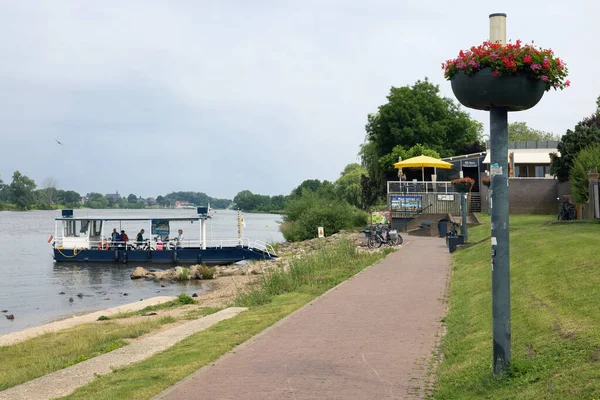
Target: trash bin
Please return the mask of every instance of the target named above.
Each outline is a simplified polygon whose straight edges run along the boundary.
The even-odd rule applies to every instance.
[[[457,245],[462,244],[464,244],[464,236],[449,236],[448,238],[448,242],[449,252],[452,253],[456,251]]]
[[[448,219],[443,218],[438,221],[438,235],[441,239],[441,237],[445,237],[447,232]]]

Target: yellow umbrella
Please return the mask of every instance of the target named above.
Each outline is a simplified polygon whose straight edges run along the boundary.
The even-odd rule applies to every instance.
[[[395,163],[394,166],[396,168],[422,168],[422,179],[424,182],[424,167],[431,167],[445,169],[452,169],[453,164],[431,157],[422,155],[405,160]]]

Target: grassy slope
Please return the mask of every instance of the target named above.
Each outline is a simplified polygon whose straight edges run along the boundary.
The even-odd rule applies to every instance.
[[[389,252],[373,253],[357,253],[352,242],[343,241],[330,248],[322,248],[313,255],[291,261],[289,273],[276,272],[265,276],[251,292],[241,293],[236,301],[236,305],[249,306],[249,310],[230,319],[221,322],[184,340],[168,350],[139,363],[118,370],[114,373],[101,376],[93,382],[77,390],[65,399],[148,399],[209,363],[299,308],[319,295],[384,257]]]
[[[589,399],[600,397],[600,275],[598,265],[598,239],[600,235],[600,225],[576,223],[544,226],[544,222],[555,220],[555,216],[512,216],[511,221],[511,280],[512,368],[509,374],[499,379],[492,375],[491,306],[491,266],[489,241],[454,253],[454,260],[449,312],[446,319],[447,334],[442,343],[442,351],[445,358],[438,368],[435,399]],[[473,236],[484,238],[489,235],[489,218],[482,215],[483,225],[472,229]]]

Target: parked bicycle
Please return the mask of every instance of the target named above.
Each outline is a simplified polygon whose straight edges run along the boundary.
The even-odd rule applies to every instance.
[[[575,206],[568,201],[569,200],[564,200],[562,203],[561,208],[558,215],[558,220],[561,221],[575,220],[576,218],[576,211]],[[560,197],[556,199],[560,202]]]
[[[369,248],[378,248],[383,245],[387,245],[392,246],[399,245],[403,243],[403,239],[397,230],[393,230],[388,226],[375,226],[375,231],[367,230],[366,229],[365,233],[368,237],[367,244]]]

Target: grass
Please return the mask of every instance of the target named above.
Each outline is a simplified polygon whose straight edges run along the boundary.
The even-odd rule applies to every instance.
[[[98,320],[110,320],[128,318],[133,316],[142,315],[151,312],[153,312],[180,307],[185,305],[194,304],[198,304],[193,298],[189,296],[184,293],[181,293],[176,300],[171,301],[162,303],[156,305],[148,306],[140,310],[120,313],[114,315],[109,317],[103,316],[99,317]]]
[[[302,260],[295,260],[291,263],[289,273],[277,272],[265,276],[250,290],[239,294],[235,305],[250,306],[248,311],[217,324],[184,340],[168,350],[137,364],[119,369],[113,373],[98,377],[95,381],[79,389],[65,399],[148,399],[187,376],[199,368],[212,362],[228,351],[265,329],[329,289],[385,256],[389,252],[373,253],[358,253],[351,242],[341,242],[331,247],[322,248]]]
[[[122,325],[112,321],[100,323],[86,324],[54,333],[48,333],[14,345],[0,347],[0,391],[97,356],[121,347],[127,344],[125,340],[138,337],[174,320],[171,316],[132,324]]]
[[[597,266],[600,225],[585,223],[545,224],[556,220],[556,216],[524,216],[516,215],[511,217],[511,294],[512,362],[509,372],[496,378],[492,372],[490,240],[454,253],[449,312],[445,319],[447,331],[441,347],[443,360],[438,368],[434,399],[590,399],[600,397],[600,276]],[[470,230],[474,238],[489,236],[489,217],[481,215],[482,225]]]

